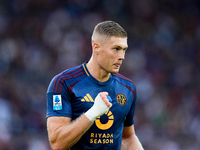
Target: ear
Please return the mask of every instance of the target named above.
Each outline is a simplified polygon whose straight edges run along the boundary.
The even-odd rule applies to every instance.
[[[92,46],[93,46],[93,52],[98,55],[100,50],[100,45],[96,42],[94,42]]]

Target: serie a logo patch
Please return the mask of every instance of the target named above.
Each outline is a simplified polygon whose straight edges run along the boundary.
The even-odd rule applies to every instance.
[[[62,110],[62,102],[61,95],[53,95],[53,110]]]

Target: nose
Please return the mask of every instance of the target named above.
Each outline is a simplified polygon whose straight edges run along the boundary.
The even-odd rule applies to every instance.
[[[124,60],[125,58],[125,51],[124,50],[120,50],[119,55],[119,60]]]

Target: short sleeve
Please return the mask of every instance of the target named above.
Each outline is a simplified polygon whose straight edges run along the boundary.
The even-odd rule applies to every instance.
[[[46,96],[47,104],[47,111],[46,118],[53,116],[63,116],[72,118],[72,112],[71,101],[68,90],[66,87],[62,86],[62,89],[57,92],[53,92],[56,90],[53,90],[55,85],[60,84],[63,84],[58,82],[60,81],[55,79],[57,78],[54,78],[49,85]],[[56,81],[56,84],[55,83]]]

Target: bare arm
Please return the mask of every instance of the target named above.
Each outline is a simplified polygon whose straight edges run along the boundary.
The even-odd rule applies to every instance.
[[[121,150],[144,150],[138,138],[135,133],[134,127],[133,125],[129,127],[124,127],[122,137],[122,143]]]
[[[65,150],[69,148],[75,144],[82,136],[91,126],[94,123],[91,121],[83,114],[79,118],[72,122],[71,123],[71,118],[67,117],[49,117],[47,120],[47,127],[49,139],[50,144],[53,150]]]

